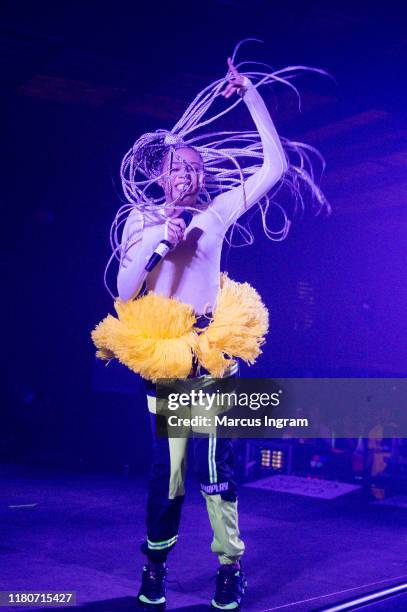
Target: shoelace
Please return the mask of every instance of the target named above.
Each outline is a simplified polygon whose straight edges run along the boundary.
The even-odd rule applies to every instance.
[[[166,568],[156,568],[149,566],[145,566],[146,569],[144,570],[143,575],[142,585],[146,595],[151,596],[152,599],[158,598],[163,596],[164,592],[164,581],[166,577]]]
[[[219,573],[217,577],[216,593],[215,597],[217,601],[221,601],[230,598],[231,595],[235,596],[236,586],[235,573],[240,570],[233,570],[233,572],[227,571],[229,572],[224,571]],[[233,588],[233,593],[230,592]]]

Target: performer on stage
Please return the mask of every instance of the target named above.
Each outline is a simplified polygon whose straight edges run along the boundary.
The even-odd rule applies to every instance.
[[[234,63],[235,54],[228,61],[228,74],[201,92],[171,131],[162,130],[142,136],[124,157],[121,170],[123,189],[129,204],[119,211],[112,229],[113,252],[120,260],[117,286],[119,297],[114,304],[119,318],[109,316],[91,333],[102,359],[117,358],[144,378],[154,437],[152,473],[148,493],[146,539],[142,548],[146,558],[138,599],[141,606],[148,609],[164,609],[166,600],[167,557],[177,541],[183,501],[187,438],[158,438],[155,434],[155,381],[160,378],[219,377],[238,376],[238,358],[252,364],[257,357],[268,327],[267,311],[258,293],[246,283],[236,283],[220,272],[221,249],[225,239],[231,244],[237,231],[250,244],[253,234],[237,221],[249,209],[258,203],[267,236],[275,241],[284,239],[291,223],[283,207],[276,199],[276,192],[284,183],[302,206],[305,186],[319,210],[329,207],[314,180],[311,159],[313,148],[280,138],[258,89],[264,83],[283,82],[293,87],[288,78],[303,67],[297,67],[270,74],[257,71],[240,73]],[[237,491],[233,470],[233,451],[231,442],[212,435],[194,440],[195,464],[213,532],[212,550],[219,559],[216,590],[210,606],[217,609],[239,609],[246,585],[241,560],[245,548],[238,526]],[[257,129],[252,131],[197,133],[243,101]],[[233,104],[210,119],[202,119],[219,95],[229,100],[236,93]],[[267,213],[273,206],[281,213],[281,229],[272,231],[267,225]],[[149,273],[145,269],[155,250],[161,252],[167,243],[172,248]],[[192,212],[192,220],[180,215],[186,211]],[[125,225],[120,238],[120,223],[125,217]]]

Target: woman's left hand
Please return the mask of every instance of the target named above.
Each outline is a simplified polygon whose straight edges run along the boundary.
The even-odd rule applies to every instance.
[[[228,64],[231,75],[228,79],[228,83],[225,89],[220,93],[226,98],[228,98],[235,92],[241,95],[244,93],[245,77],[240,74],[233,64],[231,58],[228,58]]]

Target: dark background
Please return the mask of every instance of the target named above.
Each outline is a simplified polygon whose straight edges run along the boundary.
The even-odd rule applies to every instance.
[[[330,376],[397,376],[406,374],[407,257],[405,75],[407,49],[406,22],[401,6],[394,3],[290,2],[221,0],[204,2],[106,3],[3,3],[0,44],[3,139],[2,153],[4,330],[2,456],[16,460],[106,466],[129,464],[144,466],[146,419],[144,401],[137,378],[117,365],[96,364],[89,334],[94,325],[112,309],[112,302],[103,285],[103,271],[110,253],[108,230],[121,199],[118,176],[121,157],[141,133],[161,127],[170,129],[199,90],[226,73],[226,59],[241,38],[260,37],[265,44],[250,43],[242,49],[240,58],[266,61],[276,68],[298,64],[320,67],[333,74],[335,81],[313,75],[297,80],[302,95],[302,115],[290,91],[261,89],[281,135],[311,143],[322,151],[328,165],[321,184],[334,210],[330,218],[314,217],[309,212],[295,223],[285,243],[272,243],[263,237],[258,219],[253,222],[257,237],[254,246],[224,252],[224,263],[233,279],[250,281],[260,292],[270,311],[270,334],[263,354],[256,366],[243,372],[247,376],[325,375]],[[243,107],[230,120],[247,129],[253,124]]]

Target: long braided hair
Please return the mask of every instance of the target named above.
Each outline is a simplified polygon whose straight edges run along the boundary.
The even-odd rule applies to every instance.
[[[198,94],[171,130],[161,129],[142,135],[126,153],[121,163],[120,176],[126,203],[119,208],[111,226],[110,235],[112,253],[105,271],[105,285],[111,294],[106,281],[107,271],[113,259],[120,260],[124,249],[129,247],[122,244],[122,229],[130,213],[136,215],[139,235],[145,226],[162,221],[166,197],[156,183],[165,177],[163,161],[168,153],[182,147],[194,148],[200,155],[204,163],[205,181],[197,199],[197,207],[183,207],[195,212],[208,205],[219,193],[239,186],[262,166],[263,157],[261,140],[258,131],[206,131],[206,127],[218,120],[242,103],[241,97],[213,116],[207,116],[209,109],[222,90],[229,73],[225,77],[215,80]],[[276,186],[256,203],[261,216],[264,233],[270,240],[280,241],[286,238],[291,222],[284,205],[277,196],[283,187],[288,188],[294,214],[305,210],[307,203],[317,215],[323,211],[329,214],[331,209],[329,204],[318,184],[325,167],[324,159],[318,150],[310,145],[280,137],[289,167]],[[320,69],[297,65],[270,72],[258,69],[267,65],[260,62],[234,62],[242,43],[258,39],[244,39],[237,44],[232,55],[232,62],[243,76],[248,77],[256,88],[265,85],[283,84],[293,91],[301,104],[299,91],[290,81],[304,71],[317,73],[330,77],[328,73]],[[254,242],[254,237],[249,226],[236,221],[229,229],[225,238],[229,246],[245,246]],[[279,229],[270,229],[268,221],[272,209],[278,209],[282,221]],[[240,243],[234,242],[236,230],[240,237]],[[318,180],[315,176],[318,167]]]

